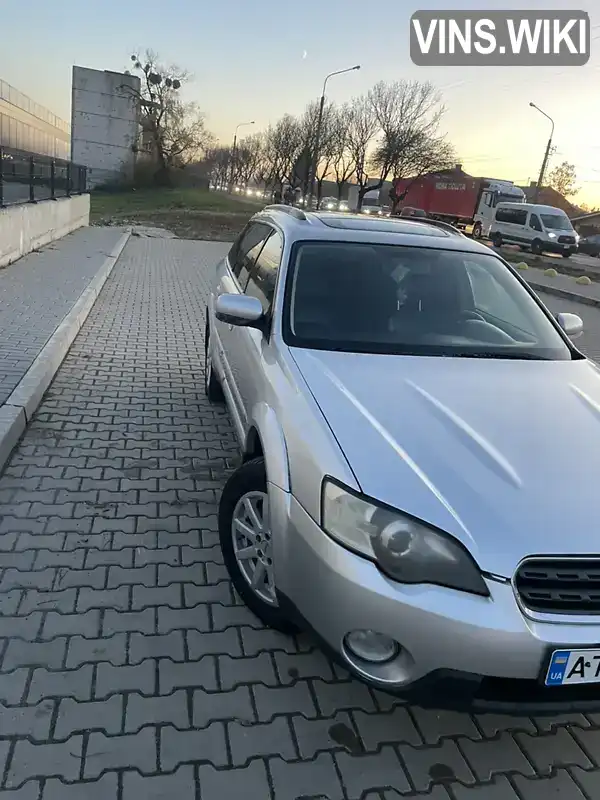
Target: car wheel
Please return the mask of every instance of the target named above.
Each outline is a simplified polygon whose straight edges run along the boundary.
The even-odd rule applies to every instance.
[[[536,239],[531,243],[531,252],[536,255],[541,255],[542,253],[542,244],[540,240]]]
[[[260,457],[246,462],[233,473],[225,485],[220,501],[218,521],[220,542],[225,564],[234,587],[248,608],[268,626],[291,634],[296,628],[279,609],[275,588],[272,552],[272,532],[270,526],[268,493],[264,459]]]
[[[209,339],[210,335],[207,327],[205,338],[205,392],[207,397],[210,402],[222,402],[224,399],[223,391],[218,377],[214,370],[212,363],[212,359],[209,352]]]
[[[498,247],[498,248],[502,246],[502,237],[500,233],[494,233],[491,240],[494,247]]]
[[[476,223],[473,228],[472,235],[473,238],[478,240],[482,238],[482,227],[480,223]]]
[[[562,252],[562,257],[565,258],[570,258],[572,254],[572,251],[568,250]]]

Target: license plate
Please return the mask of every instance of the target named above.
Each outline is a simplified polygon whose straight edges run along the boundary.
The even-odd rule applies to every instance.
[[[553,686],[600,683],[600,649],[592,649],[588,650],[559,650],[553,652],[544,685]]]

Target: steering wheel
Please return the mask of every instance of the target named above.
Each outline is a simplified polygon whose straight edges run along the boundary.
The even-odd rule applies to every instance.
[[[466,320],[476,320],[486,322],[486,321],[482,314],[474,310],[465,310],[460,313],[461,319]]]

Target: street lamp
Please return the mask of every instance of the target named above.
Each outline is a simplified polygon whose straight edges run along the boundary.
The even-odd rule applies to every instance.
[[[238,124],[235,129],[232,148],[231,162],[231,185],[233,189],[233,185],[235,174],[236,149],[237,145],[237,137],[239,128],[243,126],[254,125],[256,121],[251,121],[247,122],[243,122]]]
[[[315,194],[315,187],[316,175],[318,164],[318,157],[325,100],[325,95],[327,83],[330,77],[337,75],[361,69],[360,64],[355,66],[330,73],[325,77],[319,108],[312,161],[311,167],[310,186],[310,197],[313,198]]]
[[[552,118],[531,101],[529,105],[537,110],[550,121],[552,126],[550,135],[545,152],[540,171],[539,176],[534,195],[534,202],[538,203],[539,193],[542,186],[545,174],[546,168],[552,145],[552,141],[554,132],[554,122]]]

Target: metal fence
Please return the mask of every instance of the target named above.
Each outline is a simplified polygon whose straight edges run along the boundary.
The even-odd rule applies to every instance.
[[[41,200],[54,199],[85,193],[87,189],[87,172],[86,167],[64,160],[4,147],[0,147],[0,207],[21,203],[34,203]]]

